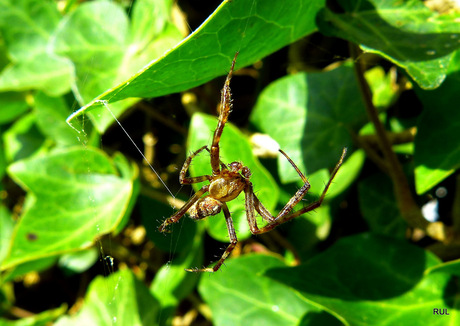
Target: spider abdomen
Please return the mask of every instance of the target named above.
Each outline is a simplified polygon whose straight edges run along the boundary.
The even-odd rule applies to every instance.
[[[209,192],[210,196],[221,201],[225,202],[230,201],[234,199],[244,190],[245,184],[239,176],[238,176],[227,179],[228,178],[219,178],[212,181],[209,188]]]
[[[206,196],[197,201],[189,210],[188,213],[192,219],[200,219],[218,214],[221,210],[222,204],[220,201],[209,196]]]

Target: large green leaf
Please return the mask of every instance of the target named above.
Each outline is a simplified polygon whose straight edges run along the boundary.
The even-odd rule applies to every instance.
[[[390,178],[383,174],[376,174],[365,179],[358,184],[359,198],[359,204],[361,212],[368,224],[370,229],[374,232],[393,236],[403,238],[405,237],[407,226],[400,212],[394,193],[393,185]]]
[[[104,91],[129,77],[152,60],[177,43],[181,37],[180,33],[169,21],[170,0],[139,0],[134,3],[131,25],[123,8],[114,2],[104,1],[87,2],[79,6],[64,19],[56,31],[56,39],[53,45],[55,52],[70,59],[75,67],[74,93],[82,106]],[[104,131],[113,120],[112,116],[107,110],[103,110],[96,115],[91,116],[99,131]],[[119,114],[135,101],[131,99],[116,104],[110,108],[115,115]],[[146,28],[152,26],[156,28]]]
[[[227,122],[220,142],[221,152],[220,150],[221,159],[224,163],[228,164],[235,161],[240,161],[252,171],[251,181],[254,186],[254,191],[263,204],[272,212],[278,199],[279,194],[279,190],[277,185],[271,176],[255,157],[253,156],[249,142],[246,136],[234,126]],[[215,117],[202,114],[195,114],[192,119],[189,131],[189,136],[187,148],[190,153],[205,145],[210,148],[212,141],[212,133],[217,124],[217,118]],[[234,200],[228,203],[228,205],[234,221],[235,227],[238,231],[237,236],[242,239],[249,237],[250,233],[244,206],[244,193]],[[216,216],[208,219],[208,230],[213,237],[224,242],[229,242],[224,215],[221,213]],[[208,175],[212,173],[210,163],[210,155],[205,151],[194,159],[193,163],[190,168],[190,175],[195,176]],[[198,190],[203,184],[195,184],[195,190]]]
[[[452,325],[452,321],[458,318],[460,306],[458,285],[450,280],[450,275],[439,273],[425,274],[425,270],[440,263],[439,259],[430,253],[403,241],[388,237],[371,234],[361,234],[340,240],[329,249],[300,266],[292,268],[277,268],[268,270],[265,274],[289,286],[295,291],[299,291],[304,298],[315,305],[322,307],[348,325],[427,325]],[[451,316],[445,319],[433,314],[433,308],[447,308]]]
[[[285,266],[280,260],[272,256],[258,255],[248,255],[239,258],[228,260],[222,272],[216,273],[202,278],[198,289],[204,300],[209,306],[213,314],[213,322],[218,325],[298,325],[302,317],[309,312],[317,313],[321,311],[300,297],[297,292],[264,276],[265,271],[272,268]]]
[[[0,4],[0,29],[7,45],[8,53],[12,61],[0,74],[0,91],[40,89],[50,95],[60,95],[70,90],[73,68],[70,61],[56,55],[50,51],[50,46],[54,32],[58,25],[61,16],[57,9],[56,4],[51,1],[24,0],[20,1],[2,0]]]
[[[400,1],[396,0],[366,0],[362,1],[338,0],[344,11],[339,13],[326,9],[321,11],[318,19],[321,32],[343,38],[359,44],[365,51],[379,54],[403,68],[422,88],[431,89],[438,87],[445,78],[448,67],[453,54],[460,46],[460,26],[458,22],[460,14],[454,11],[448,14],[441,14],[431,11],[419,0]]]
[[[131,78],[101,95],[70,117],[69,121],[93,108],[102,100],[110,103],[132,97],[154,97],[186,90],[206,82],[225,73],[229,68],[236,51],[241,51],[237,64],[238,68],[247,65],[316,30],[315,17],[318,11],[324,4],[324,0],[267,1],[253,0],[239,0],[237,1],[224,1],[208,19],[203,25],[166,55],[153,62]]]
[[[15,61],[27,61],[34,58],[38,54],[45,53],[51,37],[61,17],[55,2],[46,0],[45,1],[27,0],[0,0],[0,27],[2,31],[2,35],[8,48],[9,55]]]
[[[23,91],[31,89],[38,89],[52,96],[59,96],[69,91],[71,85],[73,69],[71,62],[67,59],[50,53],[42,53],[29,60],[20,61],[7,67],[1,72],[0,79],[0,91]]]
[[[268,86],[260,96],[250,118],[252,123],[265,133],[269,134],[291,158],[298,166],[301,171],[308,174],[321,169],[333,167],[337,163],[343,148],[352,145],[352,140],[349,129],[357,127],[364,123],[366,115],[358,87],[351,67],[343,66],[337,69],[323,73],[298,74],[281,78]],[[300,177],[283,156],[279,156],[279,172],[283,182],[297,181]]]
[[[158,321],[159,305],[157,301],[149,292],[143,283],[136,279],[135,275],[130,270],[126,269],[117,272],[106,278],[99,276],[90,284],[82,309],[74,316],[70,317],[66,316],[59,319],[54,325],[58,326],[85,325],[89,326],[120,325],[158,325]]]
[[[137,174],[135,170],[121,176],[110,159],[101,152],[90,148],[72,148],[63,150],[56,150],[48,154],[17,162],[8,168],[9,175],[28,192],[28,200],[21,217],[15,228],[10,251],[1,268],[6,269],[23,262],[56,255],[90,246],[96,237],[115,229],[128,209],[128,205],[133,194],[133,181]]]
[[[430,189],[460,168],[460,145],[458,138],[460,123],[460,111],[455,103],[460,103],[459,85],[460,81],[460,51],[452,59],[449,69],[449,73],[444,83],[438,89],[431,91],[424,91],[420,89],[416,89],[417,95],[423,100],[424,110],[417,125],[418,131],[415,140],[415,148],[414,159],[416,167],[415,170],[415,177],[417,193],[422,194]]]

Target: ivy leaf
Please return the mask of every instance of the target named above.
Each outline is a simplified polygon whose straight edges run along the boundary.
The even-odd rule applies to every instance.
[[[50,53],[40,53],[33,58],[15,63],[8,66],[0,73],[0,91],[24,91],[32,89],[37,89],[42,91],[51,96],[59,96],[69,91],[72,79],[73,69],[71,62],[67,59]]]
[[[137,170],[132,171],[127,175],[120,175],[111,160],[101,152],[95,149],[78,147],[62,150],[56,150],[45,156],[40,156],[16,162],[8,168],[9,175],[28,192],[27,202],[20,220],[16,225],[10,251],[1,268],[5,269],[24,262],[40,258],[53,256],[75,250],[89,247],[96,237],[114,230],[125,214],[134,191],[133,186],[134,179],[137,175]]]
[[[33,89],[39,89],[52,96],[61,95],[70,90],[73,68],[69,60],[58,56],[51,52],[49,48],[52,41],[53,34],[61,18],[60,14],[55,3],[48,1],[25,0],[21,1],[3,0],[0,4],[0,30],[5,40],[9,56],[12,62],[0,73],[0,91],[19,91]]]
[[[140,11],[145,7],[151,7],[155,4],[150,0],[141,0],[135,2],[133,10],[133,20],[131,25],[123,8],[114,2],[104,1],[88,2],[81,5],[64,20],[56,32],[56,41],[54,45],[54,50],[61,55],[70,59],[74,63],[76,76],[75,87],[76,96],[82,106],[104,91],[125,79],[140,69],[150,61],[160,55],[179,41],[181,36],[177,29],[171,23],[165,24],[165,17],[152,16],[157,11]],[[108,110],[102,110],[91,117],[100,133],[104,131],[114,119]],[[117,116],[137,100],[127,99],[110,107],[110,110]],[[163,29],[154,34],[152,29],[148,34],[135,27],[155,25],[157,19],[162,22]],[[169,14],[161,10],[156,13],[164,15]]]
[[[358,184],[359,200],[360,209],[371,230],[374,232],[401,238],[405,237],[407,226],[401,214],[393,192],[393,186],[390,179],[386,175],[380,174],[376,174],[365,179]]]
[[[414,155],[416,190],[418,194],[423,194],[435,186],[460,168],[460,145],[458,141],[458,131],[460,127],[460,112],[453,103],[460,103],[460,94],[458,91],[458,86],[460,82],[460,50],[453,58],[449,69],[449,73],[444,83],[438,89],[431,91],[426,91],[416,88],[417,95],[423,100],[424,108],[417,125],[417,132],[414,143],[415,147]]]
[[[323,33],[346,39],[361,45],[364,51],[378,54],[394,63],[402,68],[424,89],[433,89],[439,86],[445,78],[449,64],[453,54],[460,46],[460,25],[456,22],[460,17],[458,13],[440,14],[433,12],[420,1],[416,0],[403,1],[395,0],[371,0],[356,2],[345,0],[337,1],[343,7],[343,12],[337,13],[325,8],[318,14],[318,25]]]
[[[201,279],[198,289],[204,300],[209,306],[213,314],[213,321],[217,326],[222,325],[298,325],[301,318],[308,312],[319,313],[319,309],[297,295],[298,293],[281,284],[276,282],[265,276],[264,272],[272,268],[281,268],[285,265],[276,257],[261,255],[247,255],[228,260],[224,273],[215,273]],[[229,273],[233,277],[228,277]]]
[[[112,103],[123,99],[135,97],[155,97],[186,90],[204,83],[227,72],[236,51],[240,51],[237,66],[241,67],[252,63],[310,33],[316,29],[315,20],[315,15],[324,4],[324,0],[266,1],[239,0],[241,1],[224,1],[208,19],[205,23],[166,55],[151,63],[138,73],[118,86],[105,92],[99,96],[68,118],[69,121],[87,111],[99,106],[101,102]]]
[[[274,82],[263,90],[250,117],[251,122],[262,131],[270,135],[291,158],[305,174],[310,174],[323,168],[335,166],[339,158],[343,148],[352,145],[352,139],[348,128],[356,128],[364,123],[366,118],[365,111],[352,68],[343,66],[337,69],[323,73],[302,73],[282,78]],[[300,178],[288,161],[280,155],[278,161],[279,172],[283,183],[296,181]]]
[[[91,283],[85,298],[83,306],[77,315],[71,317],[65,316],[59,319],[55,324],[57,326],[85,325],[92,326],[101,326],[117,324],[124,325],[158,325],[158,321],[159,305],[156,299],[150,294],[148,290],[142,282],[136,279],[135,275],[130,270],[126,269],[112,274],[106,278],[101,276],[96,277]]]
[[[46,48],[61,17],[55,2],[47,1],[25,0],[20,1],[10,0],[2,0],[0,3],[0,27],[7,46],[10,57],[16,62],[22,61],[26,61],[46,52]]]
[[[448,325],[451,320],[433,319],[433,308],[450,307],[451,314],[458,315],[458,303],[459,287],[450,281],[450,275],[440,273],[424,274],[427,269],[440,263],[439,259],[432,254],[402,240],[373,234],[360,234],[341,239],[327,250],[304,264],[293,268],[274,268],[267,271],[265,275],[291,287],[293,291],[298,291],[303,298],[331,313],[347,325],[382,325],[425,324],[428,319],[439,325]]]

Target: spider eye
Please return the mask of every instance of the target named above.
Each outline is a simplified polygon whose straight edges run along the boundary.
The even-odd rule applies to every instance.
[[[242,175],[246,178],[249,178],[252,174],[249,168],[245,166],[242,169],[242,173],[241,171]]]
[[[243,167],[241,163],[239,162],[233,162],[228,165],[229,166],[229,170],[233,171],[231,172],[236,172],[240,171]]]

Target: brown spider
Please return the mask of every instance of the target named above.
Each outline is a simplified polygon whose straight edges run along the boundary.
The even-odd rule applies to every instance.
[[[214,133],[211,150],[205,145],[190,155],[185,161],[180,173],[179,180],[182,185],[210,181],[209,185],[204,186],[190,198],[188,202],[174,214],[165,220],[159,228],[159,232],[167,232],[166,227],[171,224],[178,222],[187,212],[193,220],[197,220],[218,214],[222,209],[226,220],[230,243],[220,259],[213,267],[198,269],[185,269],[190,272],[214,272],[218,270],[237,244],[237,237],[231,216],[226,202],[233,200],[244,190],[245,196],[245,208],[249,226],[252,234],[259,234],[267,232],[279,225],[314,209],[320,206],[332,181],[341,165],[346,154],[345,147],[339,161],[333,170],[330,179],[318,200],[295,212],[290,213],[294,206],[299,203],[308,191],[310,187],[308,180],[283,150],[278,150],[284,155],[300,176],[304,184],[295,194],[278,214],[275,218],[259,200],[254,193],[252,184],[250,180],[251,173],[250,169],[239,162],[233,162],[227,165],[220,161],[219,150],[219,142],[232,106],[230,83],[238,51],[234,58],[223,88],[221,92],[220,113],[217,127]],[[213,175],[206,175],[195,177],[185,177],[193,158],[205,149],[210,153],[210,161]],[[256,221],[254,210],[258,212],[268,224],[259,228]]]

